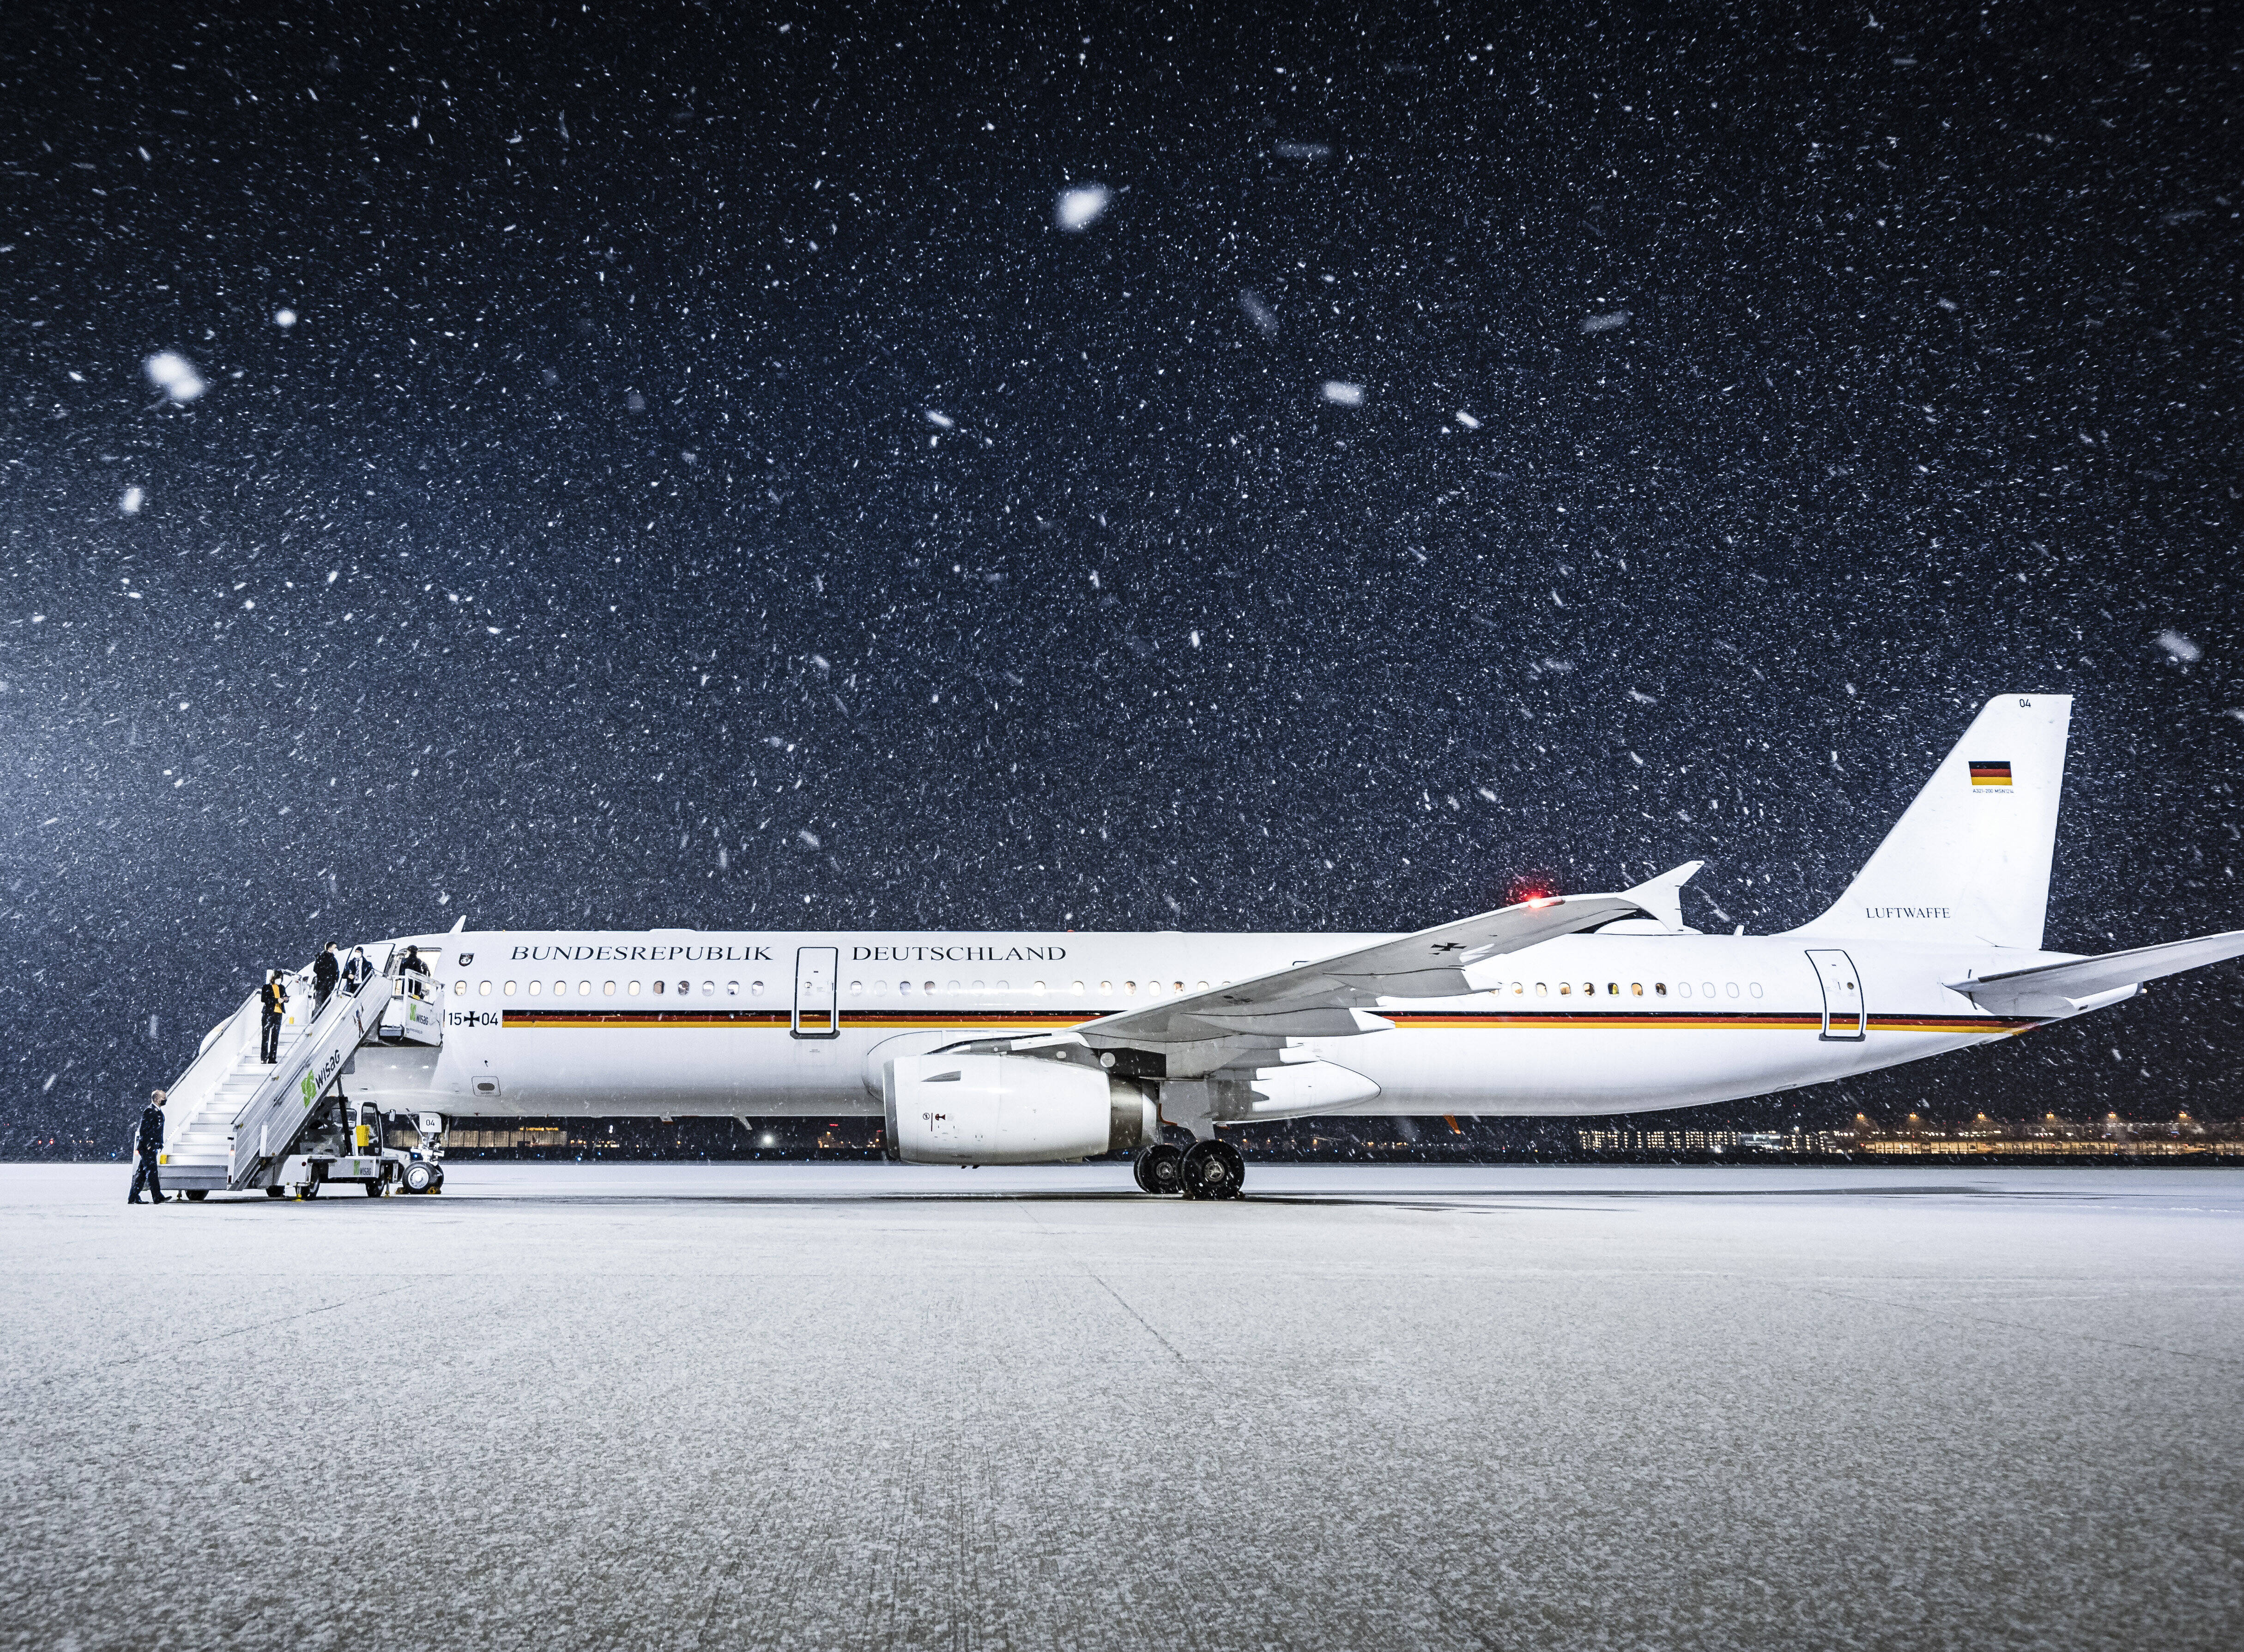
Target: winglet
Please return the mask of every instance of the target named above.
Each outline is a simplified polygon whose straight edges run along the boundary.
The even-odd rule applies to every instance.
[[[466,914],[463,914],[457,919],[449,933],[457,934],[463,931]]]
[[[1680,910],[1680,887],[1703,868],[1704,861],[1693,860],[1622,893],[1622,898],[1632,900],[1670,931],[1680,931],[1684,928]]]

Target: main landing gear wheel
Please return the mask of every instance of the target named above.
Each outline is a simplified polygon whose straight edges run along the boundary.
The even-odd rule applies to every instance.
[[[416,1161],[408,1164],[403,1173],[402,1183],[405,1191],[413,1194],[429,1193],[440,1178],[434,1164],[427,1161]]]
[[[1142,1191],[1153,1195],[1170,1195],[1181,1191],[1185,1156],[1179,1149],[1166,1143],[1156,1143],[1142,1149],[1133,1161],[1133,1177]]]
[[[1220,1140],[1213,1139],[1197,1143],[1182,1157],[1182,1190],[1187,1198],[1207,1199],[1227,1199],[1240,1197],[1245,1171],[1243,1157],[1234,1145]]]

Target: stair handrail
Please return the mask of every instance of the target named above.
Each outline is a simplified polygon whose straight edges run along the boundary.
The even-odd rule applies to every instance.
[[[314,1116],[316,1105],[338,1077],[351,1053],[377,1032],[390,993],[387,971],[376,971],[352,992],[337,989],[242,1105],[233,1122],[233,1137],[229,1170],[229,1187],[241,1189],[267,1163],[287,1156]]]
[[[167,1088],[167,1138],[183,1133],[186,1123],[199,1116],[238,1061],[238,1047],[245,1042],[248,1028],[255,1022],[258,1008],[258,991],[254,988],[232,1015],[220,1022],[202,1041],[196,1055]]]

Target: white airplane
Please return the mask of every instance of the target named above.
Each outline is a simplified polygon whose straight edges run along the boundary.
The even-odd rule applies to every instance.
[[[1223,1125],[1311,1115],[1606,1115],[1723,1102],[1830,1081],[2014,1035],[2132,997],[2144,981],[2244,954],[2244,931],[2088,958],[2041,948],[2070,711],[2069,697],[2011,694],[1991,700],[1844,893],[1814,921],[1779,935],[1705,935],[1683,923],[1679,896],[1695,860],[1622,893],[1547,896],[1409,934],[956,932],[464,931],[413,938],[429,959],[442,1042],[370,1044],[355,1055],[351,1102],[435,1116],[883,1116],[889,1158],[941,1165],[1057,1162],[1129,1150],[1145,1191],[1234,1197],[1245,1169]],[[1188,1150],[1162,1141],[1164,1123],[1191,1133]]]

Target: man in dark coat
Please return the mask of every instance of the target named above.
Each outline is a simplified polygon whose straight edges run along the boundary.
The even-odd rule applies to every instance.
[[[260,1060],[268,1065],[276,1062],[281,1027],[287,1001],[287,995],[279,970],[268,970],[267,980],[260,991],[261,1028]]]
[[[314,1015],[319,1014],[335,990],[341,973],[341,963],[336,943],[330,941],[316,957],[313,970],[314,983],[316,995]]]
[[[355,947],[354,951],[343,966],[342,984],[345,990],[355,993],[372,976],[372,968],[362,947]]]
[[[165,1116],[162,1110],[167,1092],[160,1089],[152,1090],[140,1119],[136,1137],[136,1165],[127,1204],[138,1204],[143,1186],[149,1190],[152,1204],[159,1204],[165,1202],[159,1173],[159,1156],[164,1144]]]

